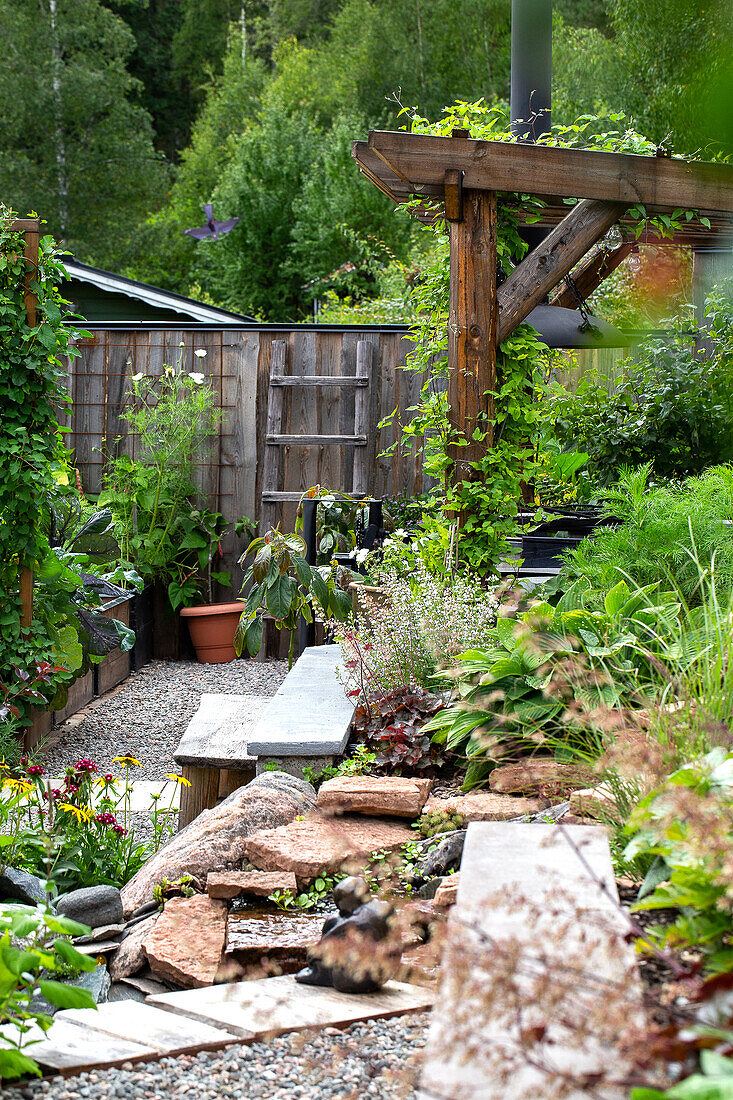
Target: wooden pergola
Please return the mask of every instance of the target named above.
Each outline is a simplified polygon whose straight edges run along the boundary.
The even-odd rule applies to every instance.
[[[385,131],[371,131],[367,142],[355,141],[352,153],[364,175],[397,204],[417,198],[425,200],[425,217],[434,218],[434,203],[443,203],[450,241],[450,294],[448,336],[448,399],[451,423],[470,443],[461,451],[464,463],[479,460],[482,444],[471,441],[475,426],[493,415],[489,394],[495,388],[497,348],[548,294],[555,305],[574,306],[574,300],[560,284],[572,270],[576,289],[586,297],[618,266],[633,245],[630,240],[611,254],[593,247],[617,221],[623,228],[629,208],[642,203],[648,214],[670,214],[676,210],[691,210],[710,221],[710,228],[693,218],[671,237],[654,243],[703,247],[733,247],[733,166],[716,163],[691,162],[664,156],[644,156],[472,139],[466,130],[444,137]],[[498,287],[497,282],[497,193],[521,194],[539,197],[546,203],[536,224],[548,233]],[[580,200],[568,208],[568,200]]]

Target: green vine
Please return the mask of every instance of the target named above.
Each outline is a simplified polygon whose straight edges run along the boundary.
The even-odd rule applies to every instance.
[[[0,427],[0,679],[6,679],[13,665],[24,668],[48,655],[53,643],[46,626],[35,620],[30,629],[21,627],[22,612],[18,578],[23,565],[37,572],[50,555],[43,510],[54,483],[54,473],[63,468],[63,443],[53,407],[66,401],[61,384],[65,369],[62,359],[79,353],[69,344],[75,331],[64,322],[63,302],[57,288],[63,273],[59,252],[50,236],[41,237],[37,270],[31,273],[30,288],[37,301],[36,324],[30,326],[24,300],[24,284],[29,265],[24,256],[24,233],[11,230],[14,214],[0,206]]]

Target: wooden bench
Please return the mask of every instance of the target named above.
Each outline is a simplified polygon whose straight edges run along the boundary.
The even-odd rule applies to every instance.
[[[337,676],[341,656],[340,645],[306,648],[273,697],[205,694],[174,755],[174,759],[191,785],[182,789],[179,830],[201,813],[275,763],[281,769],[302,776],[304,767],[323,768],[343,752],[347,744],[354,708]]]
[[[173,756],[190,786],[182,786],[178,826],[181,830],[204,810],[216,805],[217,801],[251,780],[255,776],[256,759],[249,755],[247,747],[248,739],[271,700],[270,697],[207,693],[202,695],[199,707],[190,722]]]

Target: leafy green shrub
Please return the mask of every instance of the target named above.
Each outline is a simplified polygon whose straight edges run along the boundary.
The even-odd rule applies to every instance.
[[[212,571],[212,564],[226,526],[221,515],[196,503],[200,495],[195,482],[194,466],[207,453],[210,437],[219,424],[220,414],[214,407],[214,397],[201,372],[183,373],[179,357],[177,367],[167,367],[160,378],[133,377],[133,405],[121,414],[139,438],[139,456],[120,455],[110,461],[104,471],[104,490],[98,501],[112,509],[123,560],[134,564],[145,580],[164,580],[173,609],[195,602],[203,590],[211,603],[211,583],[230,584],[229,573]]]
[[[629,861],[642,855],[655,858],[633,910],[676,910],[678,914],[673,923],[651,929],[648,933],[656,947],[677,950],[690,947],[702,953],[706,971],[716,973],[733,971],[733,920],[730,903],[733,887],[729,856],[733,833],[733,753],[719,746],[700,760],[686,765],[672,774],[663,787],[646,796],[631,814],[626,830],[632,837],[624,854]]]
[[[589,468],[605,485],[615,481],[620,466],[638,466],[648,463],[658,477],[682,477],[703,472],[709,466],[733,460],[733,284],[726,290],[717,290],[708,297],[705,307],[710,326],[704,346],[699,347],[688,317],[678,317],[671,332],[648,337],[624,364],[624,373],[612,394],[595,374],[585,375],[575,395],[559,389],[553,395],[556,435],[562,444],[589,453]]]
[[[37,989],[53,1005],[59,1008],[97,1008],[92,994],[87,990],[59,982],[50,976],[55,972],[66,973],[70,967],[77,971],[93,971],[97,965],[95,960],[77,951],[66,936],[89,934],[89,928],[67,918],[55,915],[49,907],[41,908],[15,904],[0,904],[0,1020],[4,1025],[0,1034],[0,1079],[12,1079],[28,1074],[42,1075],[38,1065],[27,1052],[38,1039],[30,1039],[29,1032],[36,1026],[46,1033],[54,1022],[50,1016],[31,1007]]]
[[[353,754],[347,757],[337,765],[325,767],[317,773],[313,768],[307,766],[303,768],[303,777],[315,786],[333,778],[344,776],[364,775],[373,770],[376,760],[376,753],[370,752],[365,744],[358,744],[354,750]]]
[[[484,780],[499,761],[533,752],[539,745],[587,745],[595,742],[593,714],[644,702],[659,680],[653,653],[661,648],[678,620],[679,604],[667,595],[657,593],[654,587],[632,594],[623,580],[606,594],[603,612],[554,608],[548,603],[537,603],[515,620],[500,617],[493,631],[491,648],[463,653],[454,672],[459,698],[430,721],[423,731],[468,762],[463,789],[469,789]]]
[[[305,540],[297,534],[284,535],[277,529],[272,529],[261,538],[254,540],[240,560],[243,565],[247,558],[255,555],[243,579],[243,589],[247,594],[234,639],[235,652],[240,656],[245,647],[253,657],[259,652],[263,630],[263,615],[267,612],[274,618],[277,629],[291,630],[288,667],[292,666],[296,632],[301,615],[308,623],[313,621],[314,607],[319,606],[325,617],[344,621],[351,613],[351,599],[336,583],[335,570],[321,570],[308,564],[304,556],[307,549]]]
[[[564,564],[558,577],[545,587],[545,593],[564,593],[561,606],[599,606],[603,593],[625,576],[641,586],[657,583],[677,587],[687,604],[699,603],[702,597],[701,570],[709,569],[714,558],[715,573],[722,587],[730,591],[733,585],[733,466],[714,467],[681,485],[649,487],[650,468],[648,464],[636,470],[622,469],[618,485],[606,492],[606,511],[622,521],[619,527],[598,529],[575,550],[564,554]]]

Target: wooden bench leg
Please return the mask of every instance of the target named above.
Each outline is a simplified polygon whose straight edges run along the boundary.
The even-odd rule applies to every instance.
[[[196,818],[203,810],[208,809],[216,805],[218,797],[220,776],[218,768],[201,768],[184,766],[182,770],[183,777],[190,782],[190,786],[181,785],[181,801],[178,822],[179,831]]]
[[[241,787],[252,781],[255,777],[255,764],[253,760],[252,766],[245,770],[222,769],[220,773],[220,778],[218,796],[220,800],[225,798]]]

